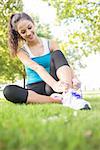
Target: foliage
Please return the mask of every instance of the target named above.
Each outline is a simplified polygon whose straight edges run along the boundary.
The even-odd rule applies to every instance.
[[[56,9],[57,14],[57,18],[60,25],[63,25],[65,29],[64,34],[65,40],[63,40],[62,45],[64,45],[64,51],[68,51],[69,56],[67,57],[74,57],[71,61],[72,63],[78,59],[79,61],[80,59],[80,66],[82,61],[80,56],[84,55],[84,56],[88,57],[87,56],[92,53],[100,52],[100,37],[99,39],[100,33],[100,2],[95,1],[83,0],[55,0],[57,1],[51,0],[48,1],[46,0],[43,1],[47,1],[49,6],[51,5],[52,6]],[[70,28],[68,27],[71,26]]]
[[[44,104],[26,105],[24,104],[20,105],[11,103],[4,100],[0,100],[0,108],[1,106],[0,113],[0,149],[3,150],[36,150],[67,150],[65,149],[72,150],[99,150],[100,148],[100,125],[99,127],[100,121],[100,100],[99,102],[100,97],[93,97],[92,95],[92,98],[88,98],[93,108],[92,110],[88,111],[75,111],[71,109],[64,107],[60,104]]]
[[[19,79],[23,77],[24,79],[25,77],[25,73],[24,68],[22,64],[18,59],[19,58],[14,58],[14,59],[10,57],[9,52],[7,36],[8,38],[8,24],[10,15],[17,12],[22,12],[23,8],[23,4],[21,0],[0,0],[0,31],[0,62],[0,79],[2,79],[2,82],[9,80],[13,82],[17,79],[19,78]],[[44,36],[48,38],[50,38],[51,37],[49,27],[49,25],[41,25],[40,21],[39,23],[39,18],[35,16],[34,18],[38,35],[40,36]]]
[[[22,6],[23,8],[22,1],[20,0],[0,0],[0,19],[1,17],[0,22],[0,40],[1,38],[0,43],[0,75],[2,79],[7,80],[11,80],[12,82],[14,81],[16,76],[18,75],[16,74],[21,74],[21,72],[24,76],[24,72],[23,67],[18,59],[12,60],[14,59],[10,58],[9,54],[8,41],[7,39],[8,35],[8,24],[10,15],[17,12],[22,11]]]
[[[40,21],[39,16],[34,16],[36,15],[32,14],[31,15],[35,23],[36,30],[37,34],[39,37],[43,37],[49,39],[52,37],[50,29],[49,24],[42,24]]]

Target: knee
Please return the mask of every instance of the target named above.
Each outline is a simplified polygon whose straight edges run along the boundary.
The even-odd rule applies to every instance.
[[[4,88],[3,93],[4,97],[9,101],[11,101],[12,95],[12,87],[13,89],[12,85],[8,85]]]
[[[16,85],[9,85],[5,87],[3,91],[4,96],[7,100],[12,102],[15,103],[26,103],[28,94],[28,91],[25,89]]]
[[[56,56],[64,54],[59,50],[57,50],[52,52],[52,57],[56,57]]]

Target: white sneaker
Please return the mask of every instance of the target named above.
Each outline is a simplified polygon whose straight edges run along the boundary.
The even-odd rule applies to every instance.
[[[83,99],[82,98],[82,97],[79,93],[72,89],[67,90],[69,91],[63,93],[63,101],[62,99],[63,106],[66,106],[76,110],[81,110],[79,109],[83,110],[82,109],[86,110],[90,110],[91,108],[90,103]]]

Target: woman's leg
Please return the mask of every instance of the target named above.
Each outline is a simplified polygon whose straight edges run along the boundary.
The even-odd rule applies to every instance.
[[[51,60],[50,73],[58,82],[59,80],[67,83],[68,83],[70,89],[71,86],[72,88],[72,78],[73,74],[72,76],[72,71],[66,59],[63,54],[60,50],[55,50],[57,51],[52,52],[51,56]],[[54,92],[47,84],[46,86],[46,91],[48,95],[52,94]]]
[[[21,103],[19,104],[24,103],[54,103],[52,102],[57,103],[61,103],[61,100],[57,99],[54,99],[49,96],[41,95],[31,90],[28,90],[23,88],[16,85],[9,85],[5,87],[3,91],[3,93],[5,97],[8,101],[10,101],[14,103]]]
[[[67,60],[66,59],[62,52],[59,50],[55,50],[57,51],[54,51],[51,57],[51,61],[54,63],[55,73],[58,79],[62,81],[67,82],[71,87],[72,85],[72,72]]]
[[[42,103],[40,104],[45,103],[62,103],[61,100],[63,100],[59,98],[57,99],[58,98],[53,98],[49,96],[43,95],[41,95],[33,91],[29,90],[28,89],[28,94],[27,103]]]
[[[46,95],[45,90],[45,84],[47,84],[43,81],[39,82],[30,84],[27,85],[27,89],[30,90],[34,91],[35,92],[42,95]]]
[[[69,84],[69,87],[72,87],[72,73],[70,67],[66,65],[63,66],[59,68],[58,67],[56,74],[57,72],[57,78],[58,76],[59,80],[63,81]]]

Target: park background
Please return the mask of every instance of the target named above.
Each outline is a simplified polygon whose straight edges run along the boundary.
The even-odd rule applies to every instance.
[[[7,150],[31,150],[35,149],[44,150],[54,149],[61,150],[73,150],[77,149],[81,150],[100,149],[100,143],[99,145],[100,138],[99,133],[100,129],[99,127],[100,121],[99,117],[100,109],[100,71],[99,67],[100,63],[100,1],[98,0],[43,0],[0,0],[0,98],[1,96],[0,103],[0,150],[4,149]],[[24,68],[20,61],[16,58],[11,58],[9,54],[8,41],[8,26],[9,18],[12,13],[21,12],[23,11],[27,13],[32,16],[35,22],[36,26],[37,34],[42,37],[53,38],[57,40],[59,44],[60,48],[68,60],[71,65],[75,70],[79,77],[82,83],[82,87],[83,95],[85,99],[89,100],[93,108],[93,110],[89,112],[77,111],[72,110],[68,108],[67,109],[63,107],[56,104],[50,105],[21,105],[15,105],[9,102],[6,102],[3,96],[2,91],[6,84],[15,84],[25,86],[25,75]]]
[[[0,86],[2,90],[6,84],[11,83],[15,83],[20,85],[23,86],[23,82],[22,78],[26,78],[25,77],[24,69],[21,63],[16,59],[14,60],[10,58],[7,38],[8,30],[7,31],[8,24],[8,20],[11,13],[14,13],[19,11],[23,11],[31,15],[35,21],[36,23],[37,28],[37,32],[39,36],[44,36],[47,38],[53,38],[57,40],[61,49],[72,66],[72,68],[75,68],[75,72],[77,73],[82,84],[82,90],[93,90],[91,91],[97,90],[97,92],[100,88],[100,71],[99,67],[100,61],[100,52],[99,54],[100,48],[100,41],[99,37],[100,33],[100,24],[99,19],[100,3],[98,0],[96,1],[92,0],[80,1],[54,1],[56,2],[51,1],[31,0],[29,2],[26,0],[21,1],[1,1],[1,10],[0,8],[1,16],[1,20],[0,27],[1,25],[0,37],[1,35],[0,46],[1,49],[0,54],[0,65],[1,69],[0,74],[0,81],[1,85]],[[16,65],[19,64],[18,66]],[[15,69],[16,71],[13,70]]]

